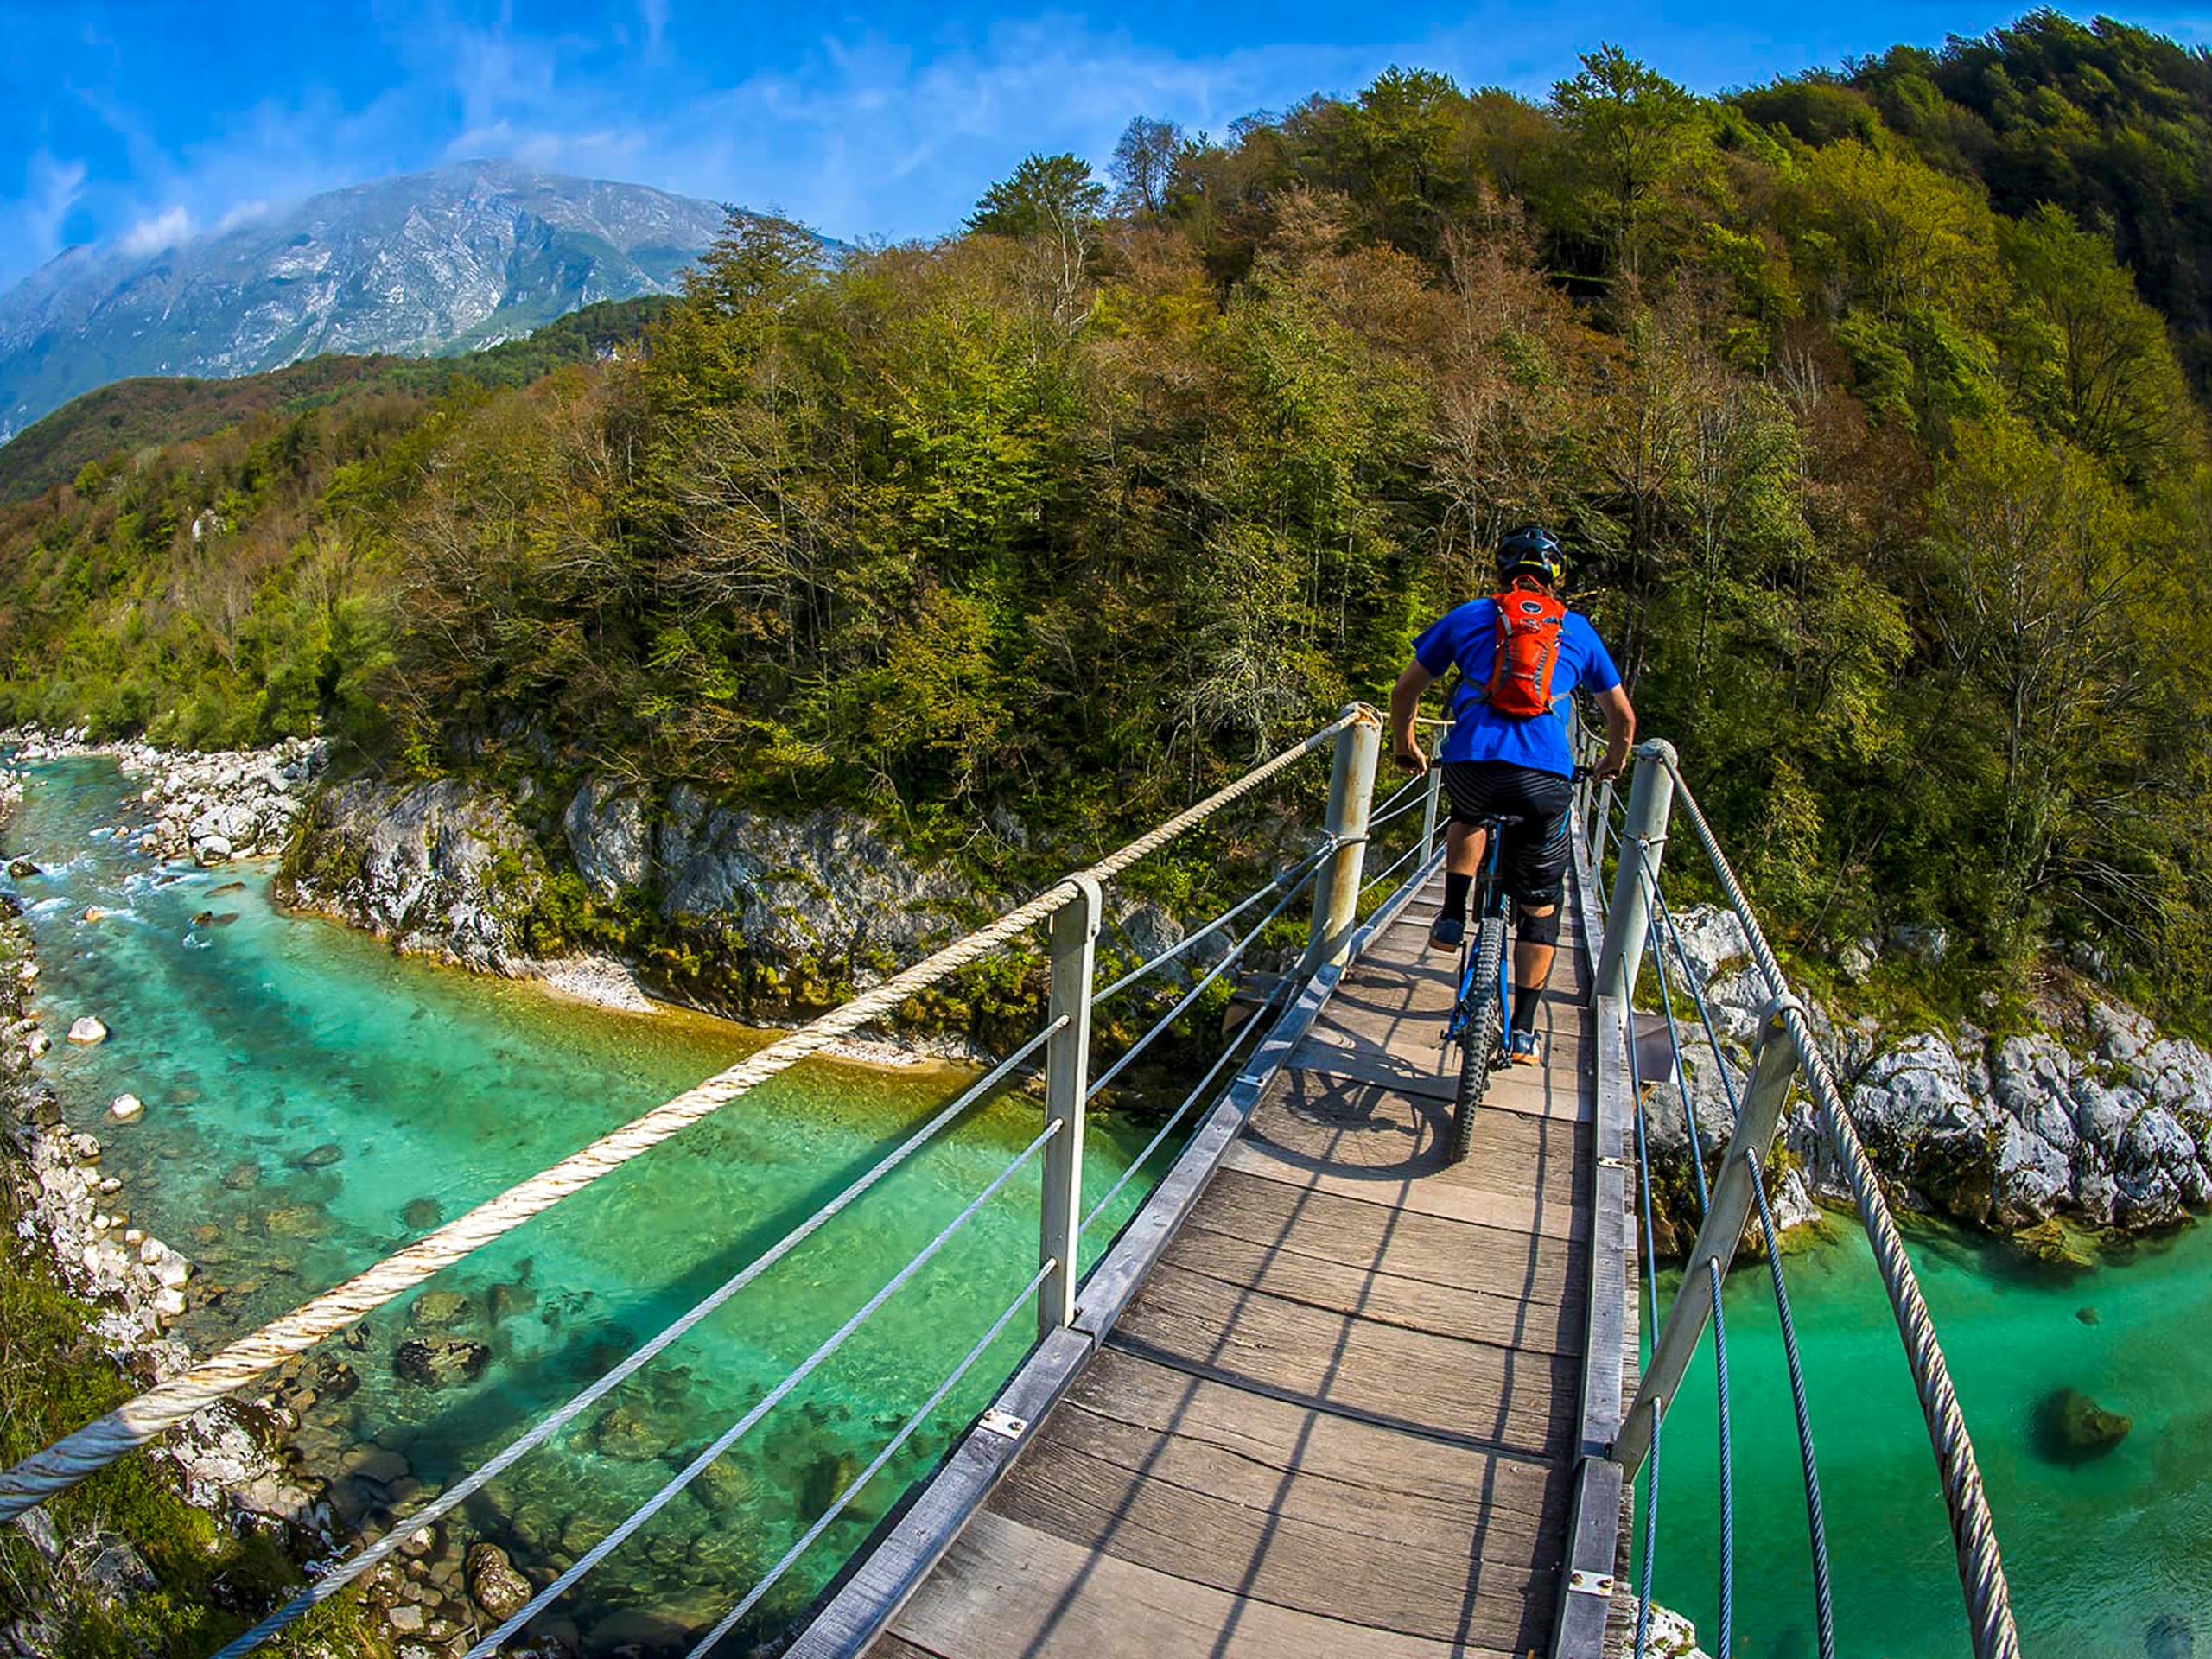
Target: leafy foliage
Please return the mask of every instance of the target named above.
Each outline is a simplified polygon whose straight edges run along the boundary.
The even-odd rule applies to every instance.
[[[2212,1019],[2193,960],[2212,906],[2194,840],[2212,806],[2212,490],[2203,423],[2169,330],[2192,327],[2180,251],[2050,188],[2049,134],[2085,191],[2129,155],[2189,156],[2199,60],[2121,28],[2037,16],[1986,40],[1707,101],[1609,48],[1539,105],[1411,68],[1210,138],[1140,120],[1117,155],[1116,206],[1074,157],[1033,157],[979,205],[975,234],[823,260],[792,227],[736,219],[640,356],[402,397],[368,389],[101,466],[0,520],[0,713],[226,742],[321,726],[371,765],[419,772],[499,766],[559,782],[607,770],[772,804],[850,804],[945,846],[954,826],[1026,819],[1039,861],[1151,818],[1355,696],[1379,696],[1427,620],[1483,587],[1498,531],[1540,517],[1568,537],[1579,599],[1614,645],[1649,729],[1675,738],[1780,926],[1815,953],[1897,921],[1950,924],[1964,973],[2017,986],[2054,944],[2096,944],[2172,1014]],[[2094,144],[2046,107],[2054,98],[2095,115]]]

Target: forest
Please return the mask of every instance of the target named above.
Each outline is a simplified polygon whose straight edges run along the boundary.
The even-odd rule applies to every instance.
[[[1902,922],[1950,927],[1971,971],[2023,988],[2057,963],[2098,960],[2143,1002],[2197,1032],[2211,1022],[2212,878],[2196,846],[2212,815],[2211,58],[2133,27],[2035,12],[2004,30],[1705,98],[1607,46],[1536,99],[1409,68],[1207,135],[1134,118],[1103,178],[1074,156],[1035,156],[983,194],[960,234],[838,254],[793,226],[742,218],[632,348],[550,355],[507,383],[370,379],[169,442],[115,447],[0,517],[0,716],[213,747],[324,730],[353,766],[401,775],[609,770],[777,807],[838,804],[905,830],[1048,820],[1090,847],[1239,769],[1357,696],[1379,701],[1427,620],[1484,587],[1498,531],[1541,518],[1568,543],[1572,588],[1627,673],[1645,733],[1672,738],[1768,912],[1805,957]]]

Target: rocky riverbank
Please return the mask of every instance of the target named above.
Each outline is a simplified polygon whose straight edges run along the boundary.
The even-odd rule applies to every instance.
[[[532,978],[601,1001],[645,994],[755,1025],[794,1023],[835,1005],[1000,911],[1001,899],[951,870],[911,857],[880,824],[827,810],[790,819],[712,804],[687,785],[661,794],[603,779],[586,781],[563,799],[510,797],[455,779],[405,785],[354,779],[315,797],[284,869],[286,901],[353,923],[406,950],[480,970]],[[870,1064],[991,1058],[995,1045],[983,1010],[943,997],[898,1029],[880,1028],[837,1046],[840,1057]],[[1100,949],[1134,962],[1180,939],[1179,925],[1158,906],[1123,900],[1109,909]],[[620,942],[595,951],[575,949],[579,934]]]
[[[46,1065],[56,1043],[38,1001],[41,972],[16,900],[0,895],[0,1175],[16,1236],[7,1247],[30,1254],[4,1304],[19,1319],[38,1296],[67,1298],[57,1317],[82,1328],[129,1391],[188,1370],[194,1357],[170,1332],[188,1309],[236,1289],[133,1223],[130,1189],[105,1166],[101,1136],[68,1127]],[[296,1564],[326,1560],[419,1488],[399,1454],[345,1433],[334,1410],[360,1384],[354,1367],[366,1330],[349,1336],[343,1352],[317,1353],[278,1368],[255,1389],[207,1408],[137,1457],[156,1484],[219,1529],[198,1553],[225,1560],[263,1539]],[[65,1497],[29,1513],[15,1530],[38,1565],[0,1599],[0,1659],[50,1659],[111,1628],[149,1632],[164,1620],[186,1620],[198,1643],[208,1630],[187,1588],[150,1565],[171,1541],[145,1535],[156,1522],[142,1502],[122,1522]],[[299,1652],[340,1659],[433,1659],[460,1653],[493,1622],[518,1608],[535,1587],[497,1544],[457,1522],[429,1529],[321,1614]],[[284,758],[194,756],[159,761],[146,804],[186,804],[174,835],[189,836],[198,816],[282,779]],[[66,1357],[35,1351],[11,1359],[6,1386],[78,1395],[83,1386],[35,1372]],[[86,1017],[72,1025],[65,1042],[129,1045],[129,1021]],[[144,1109],[134,1094],[121,1093],[105,1113],[108,1139],[130,1134]],[[22,778],[0,771],[0,827],[21,799]],[[235,817],[245,852],[261,851],[267,832]],[[223,1608],[256,1617],[267,1605],[238,1602],[236,1588],[224,1592]],[[547,1659],[569,1651],[556,1637],[527,1649]],[[267,1580],[265,1566],[254,1574],[273,1597],[293,1573]],[[202,1228],[194,1249],[219,1247],[219,1229]],[[159,1611],[139,1611],[138,1599],[158,1593]],[[405,1372],[406,1343],[391,1362]]]
[[[1839,1022],[1817,1007],[1812,1013],[1864,1142],[1898,1206],[2017,1236],[2037,1255],[2087,1262],[2086,1244],[2070,1228],[2138,1232],[2175,1227],[2212,1203],[2212,1054],[2191,1041],[2161,1035],[2141,1014],[2101,994],[2092,982],[2078,981],[2037,1005],[2037,1028],[1999,1035],[1962,1023],[1948,1030],[1886,1031],[1871,1019]],[[1679,916],[1691,978],[1705,995],[1740,1090],[1764,990],[1734,916],[1705,906]],[[1800,1098],[1785,1118],[1781,1138],[1789,1163],[1779,1195],[1786,1208],[1802,1209],[1804,1198],[1847,1203],[1840,1167],[1815,1129],[1809,1105]],[[1676,1007],[1692,1099],[1708,1162],[1725,1141],[1731,1118],[1727,1090],[1691,1007]],[[1662,1084],[1652,1093],[1655,1189],[1687,1187],[1688,1141],[1678,1090]],[[1667,1225],[1677,1248],[1687,1243],[1687,1212]]]

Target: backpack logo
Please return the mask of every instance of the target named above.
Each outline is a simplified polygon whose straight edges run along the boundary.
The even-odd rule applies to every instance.
[[[1559,654],[1566,607],[1559,599],[1548,594],[1515,591],[1493,596],[1497,623],[1493,665],[1484,698],[1496,713],[1516,721],[1553,713],[1551,684]]]

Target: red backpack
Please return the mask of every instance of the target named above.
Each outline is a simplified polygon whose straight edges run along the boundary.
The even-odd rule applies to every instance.
[[[1561,629],[1567,610],[1559,599],[1548,592],[1518,588],[1492,596],[1497,621],[1493,664],[1484,698],[1493,711],[1510,719],[1523,720],[1553,713],[1551,684],[1560,647]]]

